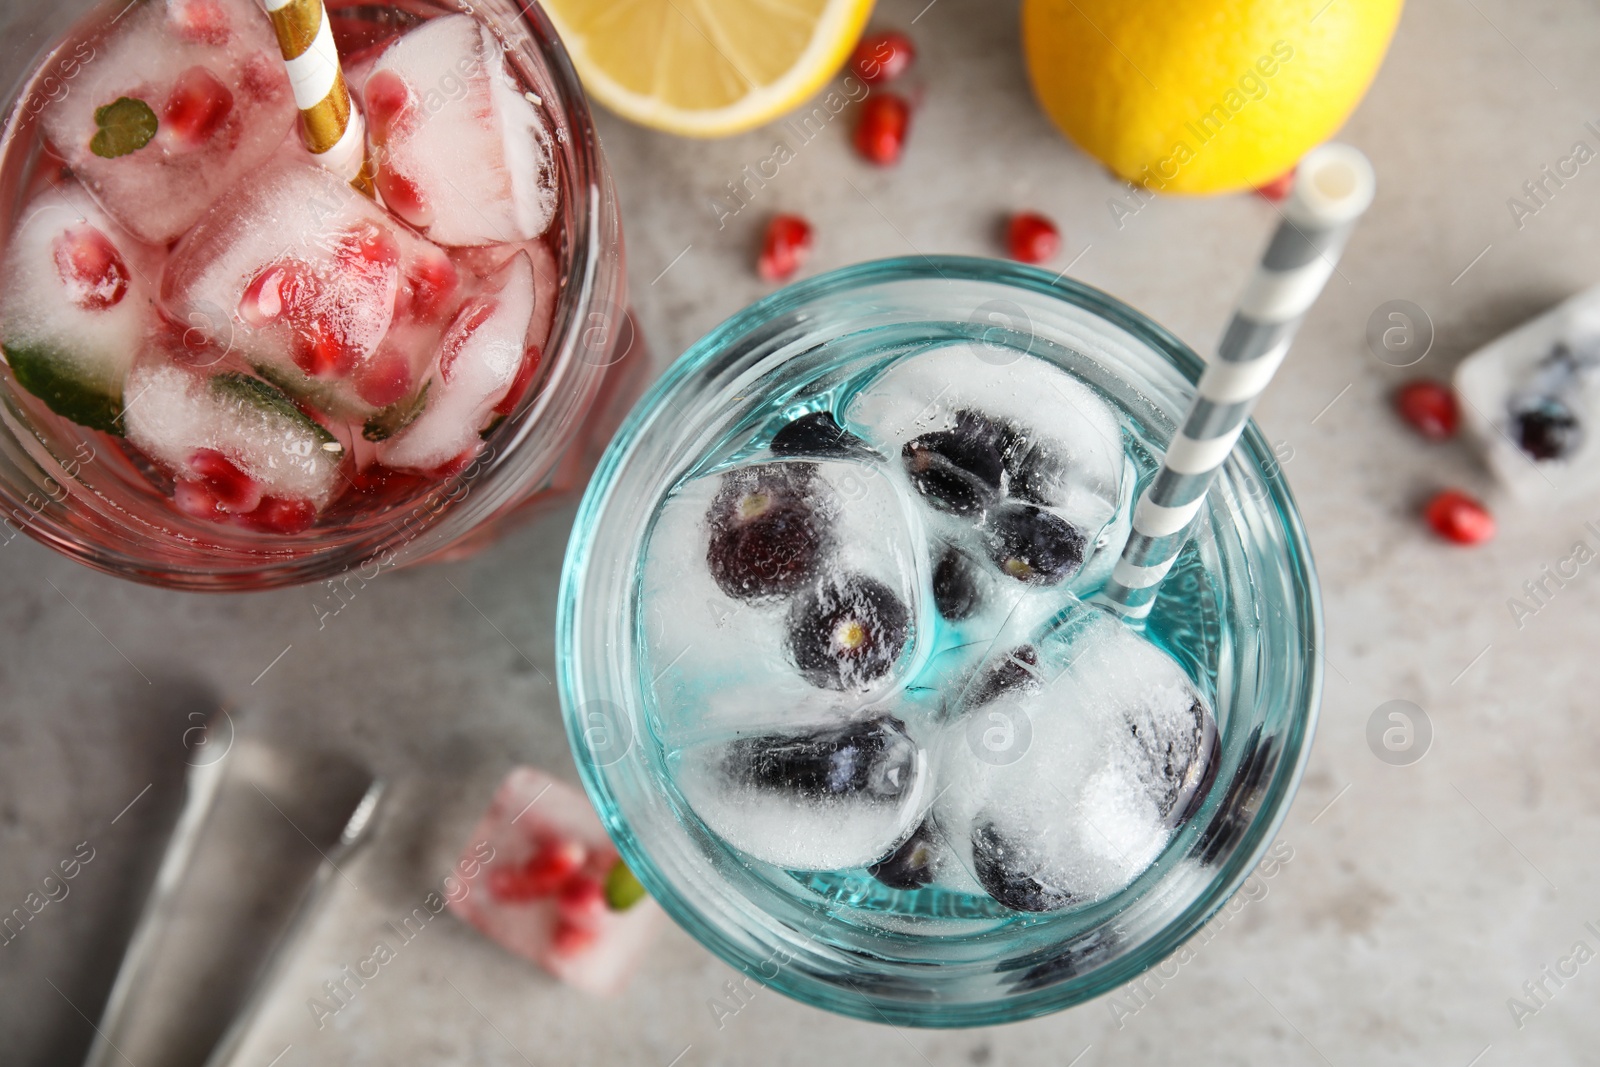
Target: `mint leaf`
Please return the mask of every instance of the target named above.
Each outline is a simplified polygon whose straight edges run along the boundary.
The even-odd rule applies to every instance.
[[[432,383],[431,378],[415,396],[402,400],[382,409],[365,421],[362,437],[371,442],[381,442],[407,428],[421,413],[425,407],[428,391]]]
[[[113,102],[96,109],[94,116],[98,129],[90,141],[90,149],[95,155],[109,159],[123,156],[143,148],[154,138],[159,126],[157,116],[147,103],[136,98],[121,97]]]
[[[608,905],[612,910],[623,911],[633,906],[646,896],[646,890],[623,861],[618,860],[608,873],[604,887],[605,897]]]

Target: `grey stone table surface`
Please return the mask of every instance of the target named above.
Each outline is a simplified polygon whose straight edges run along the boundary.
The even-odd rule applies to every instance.
[[[1310,529],[1326,595],[1327,681],[1321,728],[1301,792],[1280,833],[1288,861],[1261,873],[1201,937],[1192,959],[1145,997],[1124,992],[1045,1019],[989,1030],[922,1033],[836,1018],[762,991],[731,1017],[712,1008],[735,973],[673,927],[620,999],[599,1002],[562,987],[453,920],[436,923],[319,1032],[302,1019],[312,988],[284,987],[272,1008],[295,1033],[279,1065],[320,1064],[928,1064],[1571,1064],[1593,1062],[1600,1047],[1600,967],[1573,946],[1600,947],[1600,868],[1592,845],[1600,836],[1600,581],[1589,564],[1519,627],[1506,603],[1581,542],[1599,545],[1600,500],[1518,511],[1499,498],[1467,448],[1423,445],[1388,413],[1387,394],[1409,374],[1444,374],[1480,343],[1600,278],[1600,169],[1580,169],[1519,224],[1506,203],[1600,123],[1600,9],[1585,0],[1413,0],[1378,81],[1342,136],[1369,152],[1381,175],[1378,200],[1258,413],[1266,434],[1293,455],[1286,468]],[[553,686],[553,597],[571,509],[522,530],[472,560],[382,576],[319,629],[319,589],[209,598],[145,588],[96,575],[21,537],[0,549],[0,911],[20,903],[82,841],[95,851],[69,890],[0,949],[0,1059],[17,1066],[74,1063],[86,1048],[179,792],[188,714],[225,701],[268,736],[316,737],[359,754],[396,784],[395,805],[338,920],[309,950],[312,973],[357,959],[382,921],[407,913],[443,876],[496,781],[514,763],[536,763],[573,779]],[[1030,99],[1020,63],[1016,6],[972,0],[882,0],[876,21],[911,28],[922,54],[915,74],[925,93],[901,167],[875,171],[848,151],[848,113],[807,144],[741,210],[722,219],[706,203],[773,151],[776,127],[713,143],[689,142],[599,118],[625,207],[633,301],[661,360],[766,290],[750,269],[762,222],[774,210],[799,211],[817,225],[816,271],[878,256],[941,252],[998,254],[997,222],[1009,209],[1040,208],[1064,224],[1070,273],[1141,308],[1203,351],[1214,343],[1276,216],[1254,197],[1156,201],[1117,222],[1118,183],[1052,131]],[[1416,518],[1420,500],[1446,484],[1486,493],[1498,504],[1499,537],[1475,551],[1443,545]],[[1406,371],[1378,362],[1363,341],[1370,314],[1392,298],[1420,304],[1437,334],[1426,360]],[[1432,721],[1431,750],[1409,767],[1380,762],[1365,740],[1369,716],[1390,699],[1415,701]]]

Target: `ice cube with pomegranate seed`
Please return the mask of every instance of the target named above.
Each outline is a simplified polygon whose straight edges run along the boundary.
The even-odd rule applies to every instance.
[[[464,284],[470,284],[471,279],[488,279],[499,271],[520,251],[527,252],[533,267],[535,298],[535,310],[529,332],[529,344],[544,347],[552,330],[560,286],[560,276],[556,257],[543,238],[506,245],[500,244],[451,248],[449,256],[463,276]]]
[[[401,36],[380,56],[365,79],[362,96],[379,167],[377,186],[390,209],[443,245],[474,245],[523,241],[543,234],[553,217],[557,201],[556,169],[551,138],[538,106],[528,99],[508,68],[504,49],[487,27],[467,15],[436,17]]]
[[[64,177],[43,188],[24,209],[8,249],[0,289],[0,323],[6,360],[18,382],[63,417],[92,428],[120,433],[124,380],[139,342],[155,323],[154,296],[164,251],[141,244],[105,215],[77,182]]]
[[[217,196],[242,175],[261,164],[292,130],[298,113],[268,20],[251,0],[171,0],[138,5],[112,27],[65,95],[42,112],[44,135],[107,212],[139,239],[154,244],[169,243],[195,222]],[[104,110],[124,98],[143,104]]]
[[[420,409],[400,431],[380,443],[378,460],[389,467],[414,470],[433,470],[476,453],[482,444],[482,432],[503,410],[505,402],[519,382],[526,382],[541,355],[538,348],[527,343],[535,304],[533,267],[530,257],[521,252],[486,282],[485,290],[467,299],[446,331],[435,364],[422,386]]]
[[[331,433],[304,413],[280,390],[262,379],[237,371],[194,367],[170,358],[157,342],[141,353],[128,377],[125,421],[129,443],[174,476],[178,507],[198,516],[287,534],[305,529],[337,492],[344,449]]]
[[[284,152],[265,169],[244,179],[178,243],[162,279],[161,304],[170,319],[193,326],[186,336],[192,346],[238,355],[267,372],[281,386],[334,414],[364,417],[415,392],[432,351],[431,344],[385,344],[396,324],[443,325],[459,300],[458,270],[441,249],[411,232],[370,201],[296,149]]]
[[[464,849],[462,871],[478,871],[469,881],[469,891],[449,905],[456,914],[506,949],[535,962],[566,983],[595,994],[616,992],[637,968],[661,921],[661,912],[624,865],[584,795],[539,770],[520,766],[507,775]],[[492,853],[484,862],[485,844]]]

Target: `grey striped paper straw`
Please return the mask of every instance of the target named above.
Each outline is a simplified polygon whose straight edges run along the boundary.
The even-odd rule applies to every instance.
[[[1372,202],[1376,184],[1371,164],[1357,148],[1330,143],[1313,150],[1302,159],[1284,215],[1213,357],[1199,380],[1196,397],[1166,453],[1161,468],[1141,496],[1133,514],[1131,535],[1101,597],[1124,616],[1136,619],[1148,615],[1158,588],[1186,541],[1189,529],[1218,470],[1231,452],[1257,400],[1282,361],[1303,318],[1324,287],[1357,220]]]

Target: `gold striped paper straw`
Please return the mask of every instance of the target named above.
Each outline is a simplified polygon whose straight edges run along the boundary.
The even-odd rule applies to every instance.
[[[364,119],[353,106],[342,71],[323,0],[261,0],[274,28],[297,105],[300,111],[302,137],[308,149],[324,167],[343,178],[365,194],[373,196],[373,187],[366,159]]]

